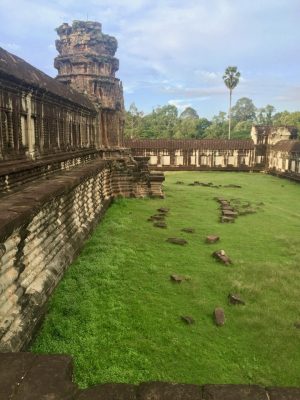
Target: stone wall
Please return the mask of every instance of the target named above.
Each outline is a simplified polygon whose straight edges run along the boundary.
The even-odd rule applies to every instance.
[[[244,170],[244,171],[260,169],[260,165],[255,163],[255,148],[252,140],[231,140],[209,139],[205,140],[187,139],[183,140],[175,139],[142,139],[138,140],[129,140],[125,141],[125,145],[131,149],[134,156],[148,156],[150,159],[149,163],[152,169],[163,170]]]
[[[63,152],[70,152],[84,149],[99,148],[101,144],[101,137],[97,111],[91,101],[74,90],[57,82],[14,55],[13,55],[0,48],[0,160],[36,159]]]
[[[284,140],[277,143],[269,149],[268,160],[268,172],[280,176],[295,180],[300,181],[300,140]]]
[[[137,156],[148,156],[150,165],[153,170],[198,170],[263,171],[299,181],[300,181],[300,141],[297,140],[298,132],[297,128],[290,126],[260,126],[254,125],[251,131],[251,139],[245,140],[205,139],[201,140],[191,139],[148,139],[126,140],[125,143],[127,147],[131,148],[132,153]]]
[[[38,180],[22,187],[13,194],[7,194],[1,198],[0,209],[0,351],[19,351],[31,340],[34,330],[45,311],[44,307],[51,293],[76,255],[77,255],[90,232],[98,222],[113,199],[119,196],[129,197],[155,195],[161,196],[161,183],[164,177],[157,174],[151,176],[147,167],[147,160],[141,159],[135,160],[129,157],[120,157],[106,160],[98,159],[52,176],[50,180]]]
[[[161,382],[148,382],[137,385],[118,383],[111,383],[101,384],[85,389],[79,389],[72,379],[73,365],[71,357],[63,355],[39,355],[27,353],[16,353],[14,354],[0,354],[0,389],[1,399],[20,400],[39,400],[43,399],[60,400],[300,400],[300,388],[292,387],[264,387],[257,385],[216,385],[208,384],[204,385],[184,384]],[[201,370],[198,375],[201,376]]]

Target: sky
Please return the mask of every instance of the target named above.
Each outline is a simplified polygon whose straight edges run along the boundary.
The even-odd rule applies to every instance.
[[[195,108],[200,116],[208,118],[228,109],[228,91],[223,82],[222,77],[227,66],[237,66],[241,74],[241,80],[233,95],[233,102],[242,97],[250,97],[258,108],[270,104],[274,105],[277,111],[300,111],[300,0],[126,0],[87,0],[83,1],[65,0],[0,0],[0,46],[24,59],[52,77],[57,75],[52,63],[57,53],[55,46],[56,35],[55,28],[64,22],[70,23],[74,20],[89,20],[101,22],[105,33],[115,36],[120,44],[116,55],[120,61],[118,76],[123,82],[125,101],[127,109],[133,101],[142,112],[149,113],[155,107],[170,104],[176,105],[180,112],[188,106]]]

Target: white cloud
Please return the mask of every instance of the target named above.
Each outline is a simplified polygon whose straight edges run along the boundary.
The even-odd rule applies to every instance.
[[[19,49],[20,49],[20,45],[19,45],[15,43],[6,43],[0,42],[0,47],[1,47],[9,51],[15,51]]]
[[[180,112],[184,111],[187,107],[192,107],[192,104],[190,103],[183,102],[183,101],[179,99],[179,100],[174,99],[173,101],[172,99],[168,101],[169,106],[170,105],[174,105],[179,111]]]
[[[213,104],[217,110],[223,107],[217,102],[228,93],[222,81],[223,72],[228,65],[237,65],[242,72],[240,83],[234,93],[237,98],[242,96],[253,97],[262,101],[267,95],[271,104],[273,98],[289,98],[295,102],[298,98],[297,93],[287,87],[300,87],[297,66],[300,62],[300,44],[298,32],[298,20],[299,0],[252,0],[251,2],[234,0],[162,0],[158,1],[148,0],[87,0],[83,3],[73,0],[53,0],[49,1],[31,0],[0,0],[1,18],[0,35],[3,47],[14,52],[40,68],[45,65],[55,73],[52,67],[48,67],[53,63],[55,34],[54,29],[63,22],[71,22],[75,19],[85,19],[96,20],[102,22],[104,32],[116,36],[119,43],[118,55],[121,66],[119,76],[123,79],[125,95],[140,96],[136,101],[141,103],[164,104],[169,101],[183,100],[185,105],[195,101]],[[288,72],[294,70],[293,76]]]

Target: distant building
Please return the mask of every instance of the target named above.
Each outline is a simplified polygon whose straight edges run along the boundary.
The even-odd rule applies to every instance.
[[[125,140],[125,145],[131,148],[132,154],[139,156],[150,157],[150,165],[153,169],[162,170],[230,170],[257,171],[264,170],[282,173],[296,167],[294,165],[298,165],[296,153],[291,150],[299,147],[297,147],[300,142],[296,139],[298,134],[297,128],[290,126],[266,126],[254,125],[251,131],[251,139],[232,140],[222,139],[149,139]],[[285,143],[284,148],[290,150],[286,150],[284,160],[289,160],[293,159],[294,163],[285,161],[275,163],[276,157],[281,158],[282,156],[278,149],[281,149],[281,143]],[[280,165],[279,169],[276,167]]]

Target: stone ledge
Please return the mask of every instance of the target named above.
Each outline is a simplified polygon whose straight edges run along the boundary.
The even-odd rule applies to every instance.
[[[269,395],[269,399],[272,400],[300,400],[300,388],[292,387],[291,388],[287,387],[283,388],[271,387],[266,389]]]
[[[56,197],[63,195],[90,177],[95,175],[106,167],[110,167],[110,161],[97,160],[86,164],[70,171],[66,171],[53,177],[50,181],[44,180],[33,183],[28,187],[16,193],[9,195],[7,195],[1,199],[0,212],[0,241],[3,240],[12,233],[15,228],[23,224],[28,220],[47,202]]]
[[[0,166],[0,176],[5,175],[11,174],[36,168],[50,165],[54,163],[59,163],[71,160],[75,158],[87,156],[92,156],[96,158],[99,155],[100,151],[94,148],[78,150],[73,151],[65,152],[58,152],[54,154],[48,155],[44,155],[42,158],[34,160],[23,159],[15,160],[1,161]]]
[[[269,400],[266,390],[263,387],[255,385],[233,385],[230,384],[226,385],[205,385],[203,388],[203,399],[206,400]]]
[[[0,399],[7,400],[133,400],[300,400],[300,388],[293,387],[289,388],[280,388],[274,387],[266,388],[256,385],[203,385],[181,384],[161,382],[152,382],[142,383],[138,386],[120,383],[116,384],[112,383],[101,384],[87,389],[79,389],[72,381],[73,362],[71,357],[64,355],[44,355],[28,353],[0,353]]]
[[[202,400],[202,390],[201,386],[185,384],[168,383],[160,382],[149,382],[140,384],[137,389],[137,399],[140,400]]]

